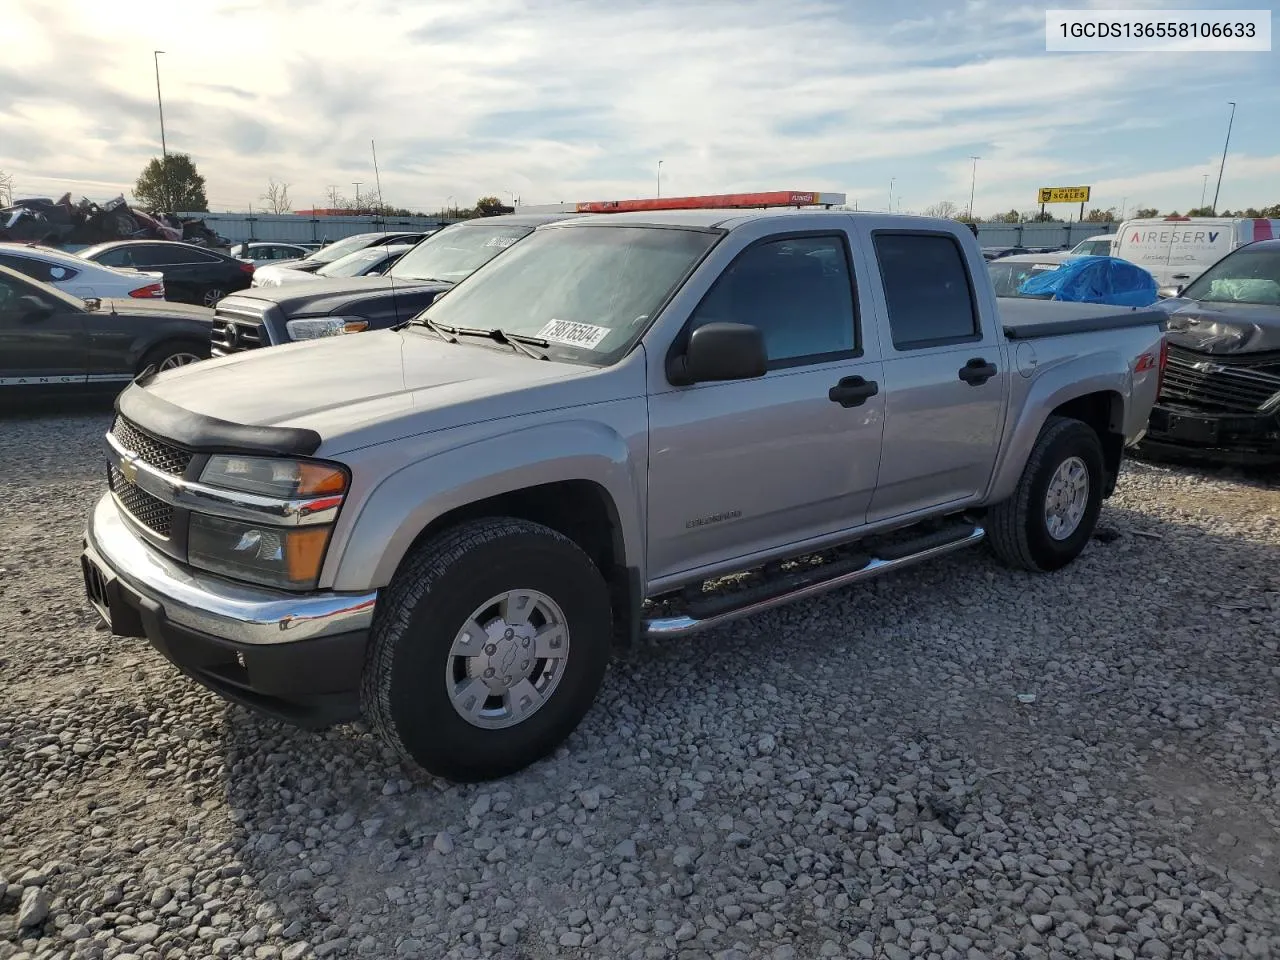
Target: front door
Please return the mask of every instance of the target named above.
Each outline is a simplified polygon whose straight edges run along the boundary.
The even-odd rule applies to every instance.
[[[869,235],[882,278],[874,302],[885,317],[884,378],[888,401],[885,415],[884,446],[875,493],[869,509],[868,523],[980,497],[985,493],[994,468],[1004,415],[1006,374],[995,323],[982,324],[975,285],[961,245],[950,233],[876,230]]]
[[[26,282],[11,274],[0,274],[0,385],[9,397],[30,393],[74,389],[85,384],[88,351],[84,331],[84,313],[67,300],[50,292],[49,288]]]
[[[749,322],[762,330],[769,356],[768,374],[758,379],[668,387],[650,396],[648,574],[651,581],[678,576],[862,524],[871,496],[878,466],[884,399],[877,345],[862,338],[855,310],[855,287],[847,238],[842,230],[763,238],[738,254],[693,311],[687,330],[712,321]],[[858,376],[878,392],[859,399],[846,381]]]

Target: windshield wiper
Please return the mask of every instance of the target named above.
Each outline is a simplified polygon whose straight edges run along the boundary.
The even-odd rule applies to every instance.
[[[426,327],[446,341],[446,342],[455,343],[459,342],[456,335],[455,337],[456,329],[439,323],[429,317],[423,316],[419,316],[410,319],[407,323],[414,324],[418,324]]]
[[[544,349],[550,347],[550,342],[542,338],[516,333],[509,333],[499,328],[486,329],[454,327],[451,331],[462,336],[472,336],[488,338],[498,343],[511,346],[518,351],[538,360],[547,360],[548,356],[530,347],[539,347]]]

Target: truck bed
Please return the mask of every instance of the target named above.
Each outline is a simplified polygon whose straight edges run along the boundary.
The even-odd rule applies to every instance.
[[[1162,330],[1166,329],[1167,314],[1151,308],[1121,307],[1107,305],[1033,299],[1000,297],[998,301],[1002,326],[1006,337],[1012,340],[1023,340],[1049,337],[1067,334],[1137,327],[1155,324]]]

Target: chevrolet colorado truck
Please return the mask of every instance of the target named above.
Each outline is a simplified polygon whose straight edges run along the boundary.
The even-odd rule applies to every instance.
[[[1113,492],[1126,446],[1140,439],[1158,391],[1164,356],[1164,315],[1142,310],[1031,300],[996,301],[977,240],[963,224],[933,218],[803,210],[618,213],[545,224],[395,329],[253,351],[140,378],[121,393],[105,449],[111,486],[88,519],[82,562],[87,595],[115,634],[146,639],[181,670],[227,698],[307,726],[365,718],[409,762],[451,780],[481,780],[509,774],[548,754],[571,733],[594,702],[613,649],[642,635],[676,638],[986,541],[1003,563],[1048,572],[1070,563],[1090,540],[1103,499]]]

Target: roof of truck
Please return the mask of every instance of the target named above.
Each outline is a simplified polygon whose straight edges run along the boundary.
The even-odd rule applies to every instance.
[[[780,220],[801,215],[837,217],[872,217],[891,218],[904,227],[916,225],[937,228],[937,218],[869,211],[834,210],[809,208],[769,208],[765,209],[717,209],[705,210],[687,209],[570,215],[571,219],[596,225],[663,226],[730,230],[749,222],[765,219]],[[957,228],[967,229],[967,225],[956,221]]]

